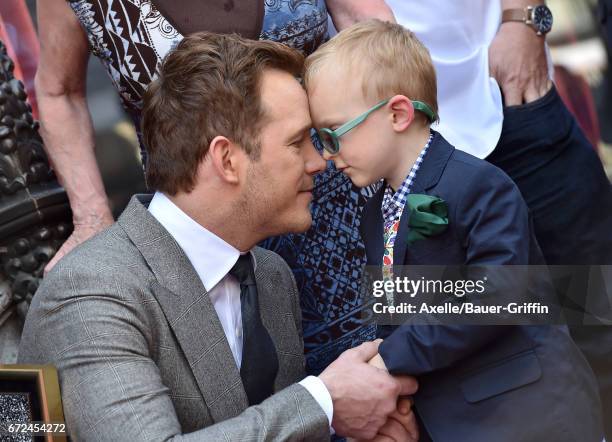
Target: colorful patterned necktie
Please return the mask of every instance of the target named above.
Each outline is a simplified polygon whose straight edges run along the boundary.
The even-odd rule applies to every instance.
[[[400,221],[399,218],[397,221],[385,222],[384,229],[384,248],[382,272],[383,280],[386,281],[393,280],[393,250],[399,227]],[[386,297],[389,305],[393,305],[393,298],[394,300],[393,292],[386,292]]]

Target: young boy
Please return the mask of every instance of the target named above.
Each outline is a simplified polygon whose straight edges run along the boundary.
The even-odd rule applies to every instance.
[[[528,210],[515,184],[497,167],[456,149],[429,126],[437,120],[436,78],[429,53],[413,34],[399,25],[377,21],[362,22],[340,33],[307,59],[305,78],[313,122],[325,147],[324,158],[332,160],[358,187],[384,182],[365,207],[361,227],[369,265],[382,266],[384,275],[393,274],[394,265],[523,265],[543,263],[530,223]],[[420,387],[414,399],[421,426],[421,440],[452,441],[602,440],[600,405],[592,372],[562,326],[405,325],[392,329],[379,348],[379,359],[371,361],[395,374],[417,375]],[[415,219],[421,209],[432,221],[425,230],[417,229]]]

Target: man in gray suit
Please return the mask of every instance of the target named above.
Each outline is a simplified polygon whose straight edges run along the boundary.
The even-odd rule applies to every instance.
[[[307,230],[312,221],[308,209],[315,175],[326,166],[309,139],[311,124],[306,95],[295,77],[301,73],[303,60],[300,54],[279,44],[202,33],[185,38],[163,64],[158,80],[151,85],[144,100],[143,131],[150,155],[147,171],[148,184],[158,191],[152,196],[135,196],[116,223],[63,258],[43,282],[32,303],[24,329],[19,358],[21,363],[52,363],[58,368],[68,430],[75,440],[128,441],[175,440],[329,440],[330,427],[340,434],[369,439],[377,434],[407,434],[413,423],[397,412],[398,396],[416,392],[413,378],[394,378],[366,362],[377,353],[377,343],[368,343],[344,353],[318,377],[305,377],[299,301],[296,286],[287,264],[275,254],[254,246],[268,236]]]

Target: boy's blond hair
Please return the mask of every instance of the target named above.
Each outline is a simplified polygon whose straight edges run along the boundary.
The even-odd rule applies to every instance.
[[[361,77],[363,94],[366,99],[383,100],[399,94],[411,99],[425,102],[438,115],[436,76],[429,52],[413,33],[400,25],[373,19],[356,24],[344,30],[322,46],[306,59],[304,79],[306,88],[312,85],[312,80],[325,64],[340,66],[353,78]],[[423,113],[424,120],[429,121]]]

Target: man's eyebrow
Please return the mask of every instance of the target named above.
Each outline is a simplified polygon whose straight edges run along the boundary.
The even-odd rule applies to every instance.
[[[312,123],[308,123],[304,125],[299,129],[292,133],[293,134],[289,137],[291,141],[303,135],[308,132],[309,133],[312,128]]]

